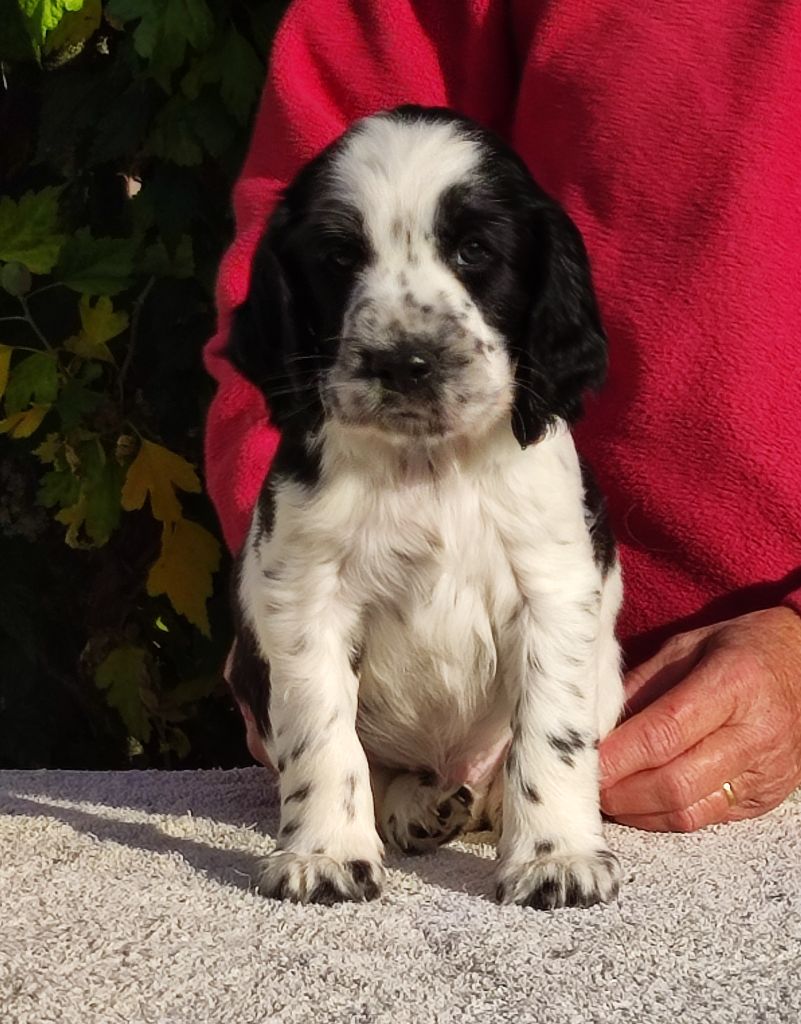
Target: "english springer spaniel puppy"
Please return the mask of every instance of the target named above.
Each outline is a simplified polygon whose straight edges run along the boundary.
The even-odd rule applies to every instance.
[[[582,239],[568,216],[535,184],[522,161],[494,135],[446,110],[406,106],[361,120],[302,169],[284,193],[255,255],[248,297],[235,314],[228,351],[233,364],[263,391],[281,438],[234,575],[237,644],[229,676],[235,694],[252,712],[280,779],[281,819],[276,848],[264,861],[258,888],[268,896],[313,902],[374,899],[382,890],[384,843],[406,853],[432,851],[469,828],[493,826],[499,833],[496,894],[499,901],[541,908],[585,906],[615,897],[621,869],[604,841],[598,798],[598,742],[616,723],[623,701],[615,623],[622,579],[602,500],[577,456],[568,426],[581,414],[583,392],[602,383],[607,350]]]

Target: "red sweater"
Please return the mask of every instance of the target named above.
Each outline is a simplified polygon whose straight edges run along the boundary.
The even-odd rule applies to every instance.
[[[669,633],[784,602],[801,609],[801,0],[673,0],[668,4],[590,0],[295,0],[279,30],[248,157],[234,193],[237,233],[221,267],[218,285],[219,327],[206,352],[206,364],[219,385],[207,425],[207,481],[231,549],[239,547],[278,440],[257,391],[237,375],[223,355],[231,311],[245,296],[252,253],[278,193],[302,163],[359,117],[404,102],[452,106],[505,135],[527,161],[537,180],[566,206],[586,239],[610,345],[610,379],[576,433],[607,494],[622,557],[627,592],[619,630],[631,664],[650,653]]]

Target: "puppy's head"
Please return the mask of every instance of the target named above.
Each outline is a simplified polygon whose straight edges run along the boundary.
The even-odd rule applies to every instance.
[[[276,209],[254,260],[248,299],[236,313],[229,351],[233,363],[265,392],[275,423],[282,429],[307,429],[327,417],[355,430],[378,431],[401,442],[413,438],[437,441],[464,435],[477,436],[505,418],[522,446],[536,440],[557,417],[571,422],[581,414],[583,390],[602,383],[607,351],[581,237],[567,215],[536,185],[521,160],[498,139],[469,121],[442,109],[403,107],[361,120],[299,173]]]

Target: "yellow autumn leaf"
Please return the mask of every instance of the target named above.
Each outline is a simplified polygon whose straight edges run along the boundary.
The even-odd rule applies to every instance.
[[[200,481],[194,469],[188,461],[160,445],[143,439],[138,453],[128,470],[121,497],[122,508],[128,511],[142,508],[145,499],[149,494],[152,513],[155,518],[165,523],[173,523],[181,519],[182,509],[175,493],[176,488],[197,494],[201,489]]]
[[[55,433],[50,433],[42,443],[37,448],[33,450],[33,454],[42,462],[46,464],[50,464],[54,463],[58,454],[64,443],[59,434]]]
[[[8,382],[10,363],[12,352],[12,348],[4,345],[0,345],[0,399],[4,394]]]
[[[82,327],[80,333],[69,338],[64,344],[64,348],[84,358],[91,358],[109,362],[114,361],[106,342],[120,334],[127,326],[129,321],[128,314],[123,311],[114,311],[111,299],[106,296],[99,297],[93,305],[89,295],[82,295],[79,305],[79,310]]]
[[[55,519],[68,527],[65,538],[66,544],[72,548],[86,548],[92,546],[79,541],[78,537],[80,528],[86,519],[88,502],[86,494],[82,493],[78,501],[73,505],[60,511],[56,514]]]
[[[219,567],[220,559],[220,546],[215,537],[197,523],[181,518],[172,524],[165,523],[162,535],[162,549],[159,557],[152,567],[147,579],[147,590],[150,597],[165,593],[175,609],[208,637],[210,633],[206,604],[213,591],[212,577]]]
[[[15,413],[0,421],[0,434],[7,433],[12,437],[19,439],[28,437],[36,431],[50,408],[50,404],[36,404],[24,411]]]

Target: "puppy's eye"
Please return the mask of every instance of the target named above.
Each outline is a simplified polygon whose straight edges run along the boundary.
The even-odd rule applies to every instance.
[[[355,246],[340,245],[326,249],[322,254],[324,261],[331,267],[341,270],[350,270],[358,266],[362,259],[362,252]]]
[[[472,237],[468,237],[461,242],[456,251],[456,261],[458,265],[471,268],[483,267],[491,261],[492,257],[492,253],[482,241],[478,238]]]

